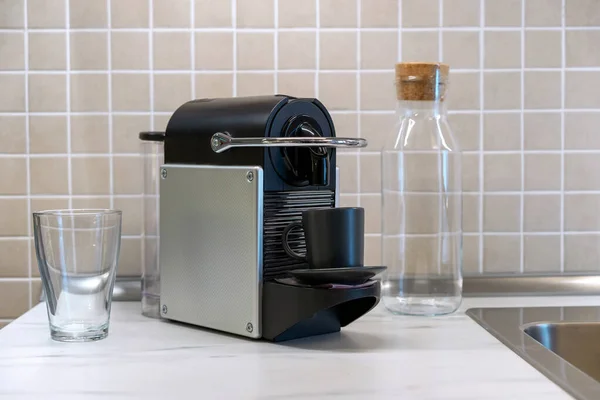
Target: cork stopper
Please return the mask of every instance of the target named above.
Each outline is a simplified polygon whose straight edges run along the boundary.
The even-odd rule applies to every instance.
[[[444,101],[447,81],[450,69],[449,65],[435,62],[406,62],[404,63],[397,63],[395,67],[396,91],[398,100],[421,101]]]

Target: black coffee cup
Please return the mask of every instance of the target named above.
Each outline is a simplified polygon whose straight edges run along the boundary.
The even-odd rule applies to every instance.
[[[359,207],[344,207],[340,208],[315,209],[302,212],[302,222],[294,222],[287,226],[282,233],[282,244],[285,251],[290,257],[307,262],[312,269],[355,267],[362,267],[364,262],[364,209]],[[291,231],[300,227],[303,227],[306,245],[306,256],[298,253],[291,249],[289,243],[289,236]]]

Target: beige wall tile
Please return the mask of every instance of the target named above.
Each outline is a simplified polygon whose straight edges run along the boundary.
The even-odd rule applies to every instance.
[[[388,73],[382,72],[375,72],[371,73],[361,73],[360,86],[361,104],[361,109],[366,110],[394,110],[396,103],[395,91],[393,86],[394,76],[393,72]]]
[[[365,237],[365,265],[372,266],[381,265],[381,236],[377,235],[376,237],[372,235]]]
[[[185,28],[190,27],[191,0],[153,0],[153,26],[157,28]]]
[[[3,278],[23,278],[29,276],[29,258],[28,240],[18,239],[12,239],[10,240],[4,240],[0,241],[0,253],[4,255],[0,260],[0,276]]]
[[[73,208],[86,209],[106,209],[110,208],[110,199],[107,197],[91,197],[88,196],[84,197],[73,198],[72,202]]]
[[[111,2],[111,27],[116,28],[147,28],[149,25],[149,0],[130,0],[126,1],[117,1]]]
[[[284,72],[282,71],[277,73],[277,92],[280,93],[287,94],[299,97],[315,97],[315,73],[311,72]]]
[[[36,112],[41,112],[66,111],[66,75],[44,74],[29,75],[29,84],[28,88],[29,94],[28,98],[29,102],[29,111]]]
[[[377,151],[382,148],[385,143],[394,132],[396,120],[395,115],[390,113],[391,114],[365,114],[361,115],[360,127],[361,137],[367,139],[368,143],[367,151]]]
[[[4,328],[5,327],[13,321],[14,320],[5,320],[1,322],[0,323],[0,329]]]
[[[520,150],[521,146],[521,117],[520,113],[494,113],[494,114],[484,114],[484,141],[483,146],[484,150],[490,150],[494,151],[503,150]]]
[[[66,69],[66,34],[62,33],[29,33],[28,42],[28,61],[30,70],[62,70]]]
[[[142,231],[142,198],[125,198],[115,197],[114,202],[114,208],[123,211],[122,220],[122,235],[141,235]]]
[[[214,2],[213,0],[195,0],[195,26],[200,28],[209,27],[228,27],[232,26],[231,7],[231,2],[225,1]]]
[[[238,28],[274,28],[274,3],[270,0],[238,0],[236,5],[237,25]]]
[[[279,2],[278,9],[279,13],[278,17],[279,19],[278,23],[280,28],[308,27],[312,27],[316,26],[316,0],[304,0],[299,8],[297,0],[278,0]]]
[[[574,112],[567,112],[565,115],[565,149],[570,150],[581,150],[600,149],[600,135],[598,135],[598,128],[600,125],[600,112]]]
[[[419,28],[428,27],[437,27],[439,23],[439,0],[404,0],[402,3],[402,28],[421,27]]]
[[[5,75],[0,75],[0,87],[2,87],[2,91],[0,93],[0,112],[25,112],[25,74],[7,74]]]
[[[315,69],[316,65],[316,33],[312,32],[301,32],[292,31],[288,32],[280,32],[278,40],[278,69]]]
[[[561,85],[560,72],[532,71],[527,71],[525,74],[525,90],[524,106],[528,109],[560,108],[561,104]]]
[[[324,31],[320,33],[320,43],[319,47],[320,55],[320,69],[356,69],[357,65],[357,32],[334,32]]]
[[[109,157],[76,157],[71,160],[72,170],[72,190],[73,194],[78,195],[103,194],[108,194],[110,189],[109,178]]]
[[[447,31],[443,33],[443,61],[451,66],[451,68],[478,68],[480,55],[479,54],[479,44],[480,38],[479,32]]]
[[[237,74],[237,96],[243,96],[266,95],[271,95],[275,92],[274,87],[274,74],[269,72],[270,73],[241,73]]]
[[[87,1],[89,0],[69,0],[68,2],[69,6],[70,28],[107,28],[107,0]]]
[[[119,260],[117,272],[117,276],[139,276],[141,273],[141,240],[137,238],[122,238],[121,244]]]
[[[485,26],[521,26],[521,17],[522,19],[521,11],[522,7],[521,4],[522,0],[485,0]]]
[[[0,211],[3,215],[2,222],[0,225],[0,236],[24,236],[28,234],[28,227],[27,218],[22,217],[27,214],[27,199],[15,199],[5,198],[0,200]]]
[[[561,67],[561,57],[562,36],[560,31],[525,31],[525,67],[530,68],[534,67],[539,68],[557,68]],[[568,56],[566,61],[569,62]]]
[[[595,0],[571,0],[565,2],[565,21],[567,26],[585,26],[596,27],[600,26],[600,3]]]
[[[600,85],[600,72],[594,71],[567,71],[565,75],[566,82],[565,87],[565,108],[600,108],[600,96],[598,96],[597,89]]]
[[[354,194],[341,194],[340,197],[340,201],[339,206],[342,207],[359,207],[359,197],[361,196]]]
[[[356,95],[356,74],[351,72],[347,73],[319,73],[319,92],[318,97],[325,105],[330,110],[354,110],[357,108]]]
[[[33,282],[32,283],[31,290],[32,288],[31,297],[31,302],[32,306],[34,306],[41,302],[40,301],[40,300],[43,289],[42,287],[42,283],[40,279],[35,279],[31,281]]]
[[[564,239],[564,256],[565,254],[564,266],[565,272],[597,271],[600,260],[600,235],[594,234],[565,234]]]
[[[462,270],[464,275],[474,275],[479,274],[479,236],[463,236],[463,266]]]
[[[25,64],[24,59],[24,35],[21,33],[14,33],[0,33],[0,70],[14,70],[23,69]]]
[[[361,27],[398,27],[398,2],[395,0],[361,0]]]
[[[71,82],[70,88],[71,90],[71,111],[79,112],[94,111],[108,111],[108,76],[104,74],[78,74],[70,76]]]
[[[113,115],[113,153],[136,153],[140,152],[140,142],[138,136],[139,132],[151,130],[150,115]]]
[[[381,194],[373,194],[371,195],[360,195],[360,201],[361,207],[365,208],[365,233],[370,234],[381,234]]]
[[[600,160],[596,154],[574,154],[566,153],[564,156],[565,169],[564,174],[564,188],[567,190],[600,190]]]
[[[480,181],[480,174],[479,161],[481,156],[478,154],[463,154],[462,161],[462,190],[465,192],[473,192],[479,191]]]
[[[233,34],[229,32],[198,32],[195,37],[195,70],[231,70],[233,67]],[[250,49],[249,54],[254,50]]]
[[[518,31],[486,31],[484,35],[485,57],[484,64],[486,68],[520,68],[521,64],[521,33]]]
[[[381,189],[381,155],[376,153],[377,154],[360,154],[360,193],[380,193]]]
[[[595,194],[570,194],[566,193],[564,197],[564,227],[565,231],[596,231],[600,230],[600,196]]]
[[[29,292],[29,283],[26,281],[0,281],[0,318],[16,318],[18,317],[29,309],[29,301],[30,297]]]
[[[347,113],[339,114],[335,113],[337,114],[332,114],[332,117],[334,124],[336,132],[336,136],[341,137],[358,137],[358,114],[354,113]],[[369,145],[373,148],[372,144]]]
[[[68,159],[65,157],[44,157],[42,158],[34,158],[30,159],[31,189],[31,194],[61,194],[65,195],[69,193],[68,182],[69,171],[68,168]]]
[[[96,115],[73,115],[71,118],[71,151],[75,153],[109,153],[109,120],[108,116]]]
[[[524,159],[524,187],[525,190],[560,190],[561,186],[560,178],[562,169],[561,162],[561,158],[560,154],[525,154]]]
[[[450,75],[451,86],[447,95],[447,107],[452,110],[470,110],[479,109],[480,97],[480,78],[478,73],[454,73]]]
[[[192,83],[191,74],[185,73],[187,74],[153,74],[154,84],[154,111],[164,111],[173,112],[184,103],[192,99]]]
[[[521,156],[518,154],[484,154],[484,189],[487,191],[514,191],[521,190]]]
[[[112,74],[112,105],[114,111],[150,111],[150,74]]]
[[[198,74],[195,76],[196,90],[196,98],[232,97],[233,93],[233,75],[230,73],[225,73],[223,74]]]
[[[521,106],[520,87],[521,85],[519,72],[486,72],[484,75],[484,107],[487,109],[519,109]]]
[[[357,26],[357,2],[354,0],[321,0],[319,3],[320,7],[320,11],[319,15],[320,19],[320,27],[325,28],[349,28]]]
[[[67,121],[65,116],[55,115],[46,115],[42,116],[29,116],[29,149],[31,153],[67,153]]]
[[[521,227],[520,212],[520,207],[521,203],[519,195],[484,195],[483,202],[484,209],[483,212],[483,228],[485,232],[519,232]]]
[[[154,115],[153,122],[154,120],[154,128],[159,131],[163,131],[165,130],[171,116],[171,114],[157,114],[159,115]]]
[[[27,3],[27,20],[28,28],[64,28],[66,24],[65,14],[66,0],[29,0]]]
[[[104,32],[72,32],[70,35],[70,63],[72,70],[103,70],[108,68],[108,34]]]
[[[551,231],[556,232],[560,231],[560,214],[561,202],[560,195],[556,194],[534,194],[524,193],[524,223],[523,228],[525,232],[547,232]]]
[[[0,117],[0,140],[3,144],[3,148],[0,148],[0,153],[7,154],[21,154],[26,152],[26,139],[25,116],[15,116],[5,115]]]
[[[24,13],[25,15],[24,2],[21,0],[4,0],[2,4],[2,11],[0,14],[0,29],[24,28]]]
[[[560,272],[561,261],[560,258],[560,235],[524,235],[524,269],[527,273],[534,272],[551,272],[556,273]]]
[[[561,118],[560,113],[524,113],[524,150],[557,150],[561,148]]]
[[[526,26],[561,26],[561,21],[562,7],[561,0],[525,0],[525,22]]]
[[[0,193],[3,195],[23,195],[27,193],[26,166],[26,159],[21,157],[5,157],[0,159],[0,170],[5,172],[0,175]]]
[[[137,156],[115,156],[113,159],[113,171],[114,193],[117,194],[141,194],[143,191],[143,183],[140,178],[142,175],[142,165],[141,158]]]
[[[358,156],[355,154],[351,154],[337,153],[337,165],[340,169],[340,190],[343,194],[358,193],[358,178],[359,174],[358,165]]]
[[[274,65],[274,37],[272,33],[251,33],[243,32],[237,34],[237,65],[239,70],[256,69],[273,69]]]
[[[428,60],[438,60],[439,36],[437,32],[418,32],[409,31],[402,33],[401,60],[404,62]]]
[[[394,66],[397,61],[399,55],[398,42],[398,36],[396,32],[379,32],[361,31],[361,69],[388,69]]]
[[[566,31],[566,67],[598,67],[600,64],[600,31],[590,30],[578,30],[574,31]]]
[[[462,217],[462,226],[463,232],[480,232],[479,223],[480,195],[478,194],[463,194],[463,210],[468,210],[468,212],[463,212]]]
[[[521,252],[520,245],[520,239],[519,235],[504,235],[500,236],[492,235],[485,235],[483,242],[483,267],[484,273],[499,273],[516,272],[520,270],[520,256]]]
[[[31,199],[31,210],[32,212],[48,210],[66,209],[69,208],[69,201],[66,196],[61,198],[53,197],[36,197]],[[35,260],[35,250],[36,249],[32,248],[32,260]],[[38,266],[35,266],[36,271]],[[38,274],[35,276],[39,276],[39,272]]]
[[[467,27],[478,26],[480,25],[480,0],[443,0],[443,26],[450,27],[458,27],[463,26]]]
[[[154,50],[153,51],[153,65],[154,69],[179,70],[189,70],[191,66],[191,59],[190,55],[191,45],[191,34],[187,32],[154,32],[153,41]]]
[[[111,34],[111,64],[112,69],[123,70],[128,70],[147,69],[149,66],[149,53],[148,44],[149,38],[147,33],[143,32],[113,32]]]

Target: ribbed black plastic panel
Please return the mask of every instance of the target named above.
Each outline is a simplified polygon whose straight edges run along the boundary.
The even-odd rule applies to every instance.
[[[295,269],[306,268],[305,264],[288,256],[281,245],[281,236],[284,229],[287,225],[295,221],[301,221],[302,211],[315,208],[330,208],[335,206],[335,192],[328,190],[319,191],[290,191],[264,192],[264,198],[263,257],[263,277],[265,281],[285,276],[286,272]],[[304,234],[302,230],[294,230],[289,234],[291,248],[299,253],[305,253]]]

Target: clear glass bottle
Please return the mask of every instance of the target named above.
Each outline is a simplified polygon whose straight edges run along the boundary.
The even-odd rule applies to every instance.
[[[426,315],[439,315],[454,312],[462,301],[462,221],[461,154],[447,120],[445,97],[448,81],[449,65],[437,63],[400,63],[396,65],[397,121],[396,129],[382,149],[382,260],[388,269],[382,284],[383,301],[387,309],[396,314]]]

